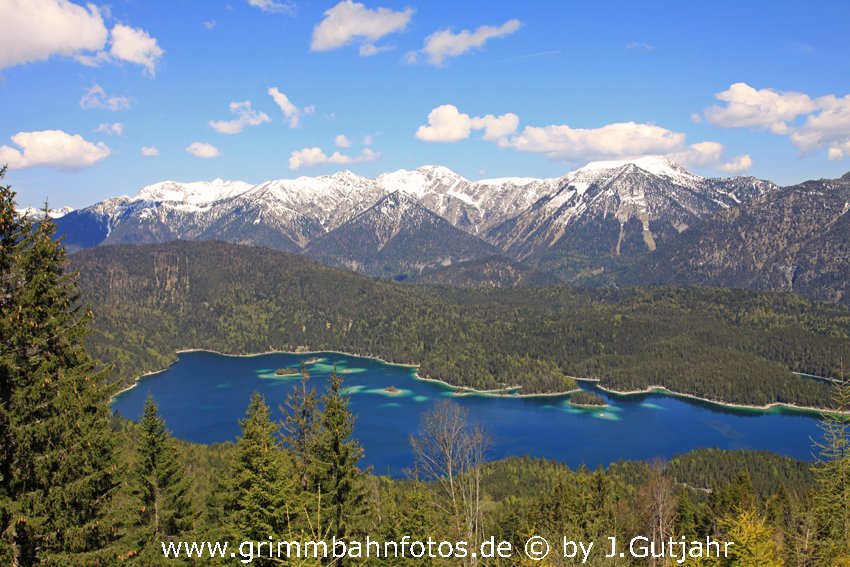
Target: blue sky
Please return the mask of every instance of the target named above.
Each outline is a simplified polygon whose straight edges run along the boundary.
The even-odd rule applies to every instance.
[[[703,175],[751,174],[787,185],[811,178],[836,177],[850,169],[850,43],[844,30],[850,17],[849,2],[519,2],[466,0],[459,2],[212,0],[115,0],[110,4],[85,5],[67,0],[0,0],[0,21],[7,23],[0,39],[0,160],[11,165],[6,180],[17,190],[19,203],[83,206],[113,195],[136,193],[140,187],[161,180],[239,179],[250,182],[351,170],[365,176],[428,164],[442,164],[471,179],[510,176],[557,177],[592,160],[666,154]]]

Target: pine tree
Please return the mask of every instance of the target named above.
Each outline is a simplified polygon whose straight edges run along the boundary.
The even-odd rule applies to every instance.
[[[180,457],[179,449],[167,430],[164,420],[160,417],[154,399],[149,395],[146,401],[143,414],[139,424],[140,434],[138,450],[138,459],[133,472],[134,487],[139,503],[139,526],[136,533],[137,545],[142,549],[141,556],[149,560],[161,557],[161,543],[190,531],[192,527],[190,504],[188,493],[189,485]]]
[[[321,426],[315,445],[316,465],[314,471],[313,484],[327,499],[327,505],[330,509],[327,527],[328,536],[343,539],[354,533],[357,527],[356,520],[361,513],[364,496],[362,473],[356,466],[363,452],[357,441],[352,439],[354,418],[348,407],[348,399],[342,395],[342,377],[333,369],[326,391],[322,396],[323,408],[320,422]]]
[[[824,439],[817,444],[820,450],[820,457],[815,469],[817,485],[814,496],[814,517],[818,540],[817,547],[818,558],[823,564],[850,565],[850,412],[850,379],[844,378],[834,386],[834,405],[835,413],[824,414],[821,423]]]
[[[227,504],[231,535],[241,540],[268,541],[269,536],[279,541],[292,534],[293,515],[297,513],[294,496],[294,485],[290,468],[278,439],[279,431],[277,425],[271,420],[269,408],[261,394],[255,392],[251,398],[245,417],[241,422],[242,434],[237,443],[237,455],[232,469],[231,480],[227,488],[230,500]]]
[[[12,191],[6,186],[0,190],[0,318],[0,407],[0,443],[2,486],[0,494],[0,557],[13,566],[39,562],[96,563],[98,554],[108,542],[109,532],[104,519],[114,485],[114,455],[107,400],[106,371],[98,371],[83,345],[91,314],[80,306],[74,275],[64,273],[65,249],[53,238],[55,226],[48,216],[36,224],[16,218]]]
[[[301,383],[288,394],[284,406],[279,407],[284,416],[282,427],[282,438],[283,444],[292,457],[299,489],[303,492],[307,490],[311,468],[313,461],[313,451],[319,425],[319,417],[316,390],[308,387],[309,375],[306,365],[301,362]]]

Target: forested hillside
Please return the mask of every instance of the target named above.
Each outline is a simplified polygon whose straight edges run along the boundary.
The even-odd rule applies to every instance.
[[[462,290],[381,282],[323,266],[296,255],[223,243],[175,242],[161,245],[99,247],[74,254],[70,268],[80,272],[80,285],[88,301],[98,309],[89,345],[97,357],[117,364],[114,378],[126,383],[145,371],[158,370],[174,360],[177,348],[205,348],[233,353],[304,349],[340,350],[422,365],[419,373],[458,385],[489,389],[521,386],[521,393],[561,391],[572,386],[568,376],[599,378],[603,386],[627,391],[659,384],[673,391],[744,404],[785,403],[826,406],[829,394],[828,382],[798,377],[794,372],[837,377],[842,360],[850,360],[850,311],[837,305],[817,303],[792,295],[691,288],[578,291],[566,287],[502,290]]]

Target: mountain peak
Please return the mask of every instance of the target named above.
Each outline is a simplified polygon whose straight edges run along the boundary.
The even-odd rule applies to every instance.
[[[329,177],[335,179],[339,179],[350,180],[359,179],[360,177],[351,171],[347,169],[341,170],[334,173]]]
[[[139,201],[172,202],[181,202],[195,205],[206,204],[246,192],[254,186],[252,184],[240,181],[225,180],[218,178],[210,181],[201,181],[185,183],[170,180],[152,184],[141,189],[134,199]]]
[[[463,178],[458,174],[445,166],[435,165],[425,165],[417,168],[415,171],[435,177],[437,176],[442,177],[454,177]]]
[[[397,211],[400,213],[404,213],[412,209],[423,208],[425,207],[413,196],[402,190],[395,190],[378,201],[375,206],[383,212],[387,212],[391,210]]]
[[[568,176],[575,176],[579,174],[593,174],[597,172],[624,168],[629,166],[638,168],[654,175],[671,178],[678,178],[683,177],[696,178],[700,177],[689,171],[681,165],[663,156],[644,156],[638,158],[623,160],[596,161],[588,163],[583,167],[568,174]]]
[[[27,206],[20,209],[16,209],[16,213],[21,217],[26,216],[36,219],[43,218],[44,214],[43,208],[36,208],[32,206]],[[63,207],[50,209],[48,215],[53,219],[57,219],[73,211],[73,208],[67,206]]]

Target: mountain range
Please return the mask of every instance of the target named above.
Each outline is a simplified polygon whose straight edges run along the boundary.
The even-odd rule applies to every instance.
[[[594,162],[555,179],[511,178],[470,181],[442,166],[427,166],[364,178],[345,170],[328,176],[273,180],[258,184],[219,180],[189,183],[166,181],[143,188],[135,197],[119,196],[57,217],[58,232],[71,250],[104,244],[151,243],[178,240],[219,240],[305,254],[329,264],[380,277],[467,286],[543,285],[550,280],[592,285],[631,284],[697,284],[792,290],[827,299],[847,300],[845,270],[831,259],[847,257],[847,180],[820,180],[787,189],[754,177],[704,178],[665,158],[645,157],[632,160]]]

